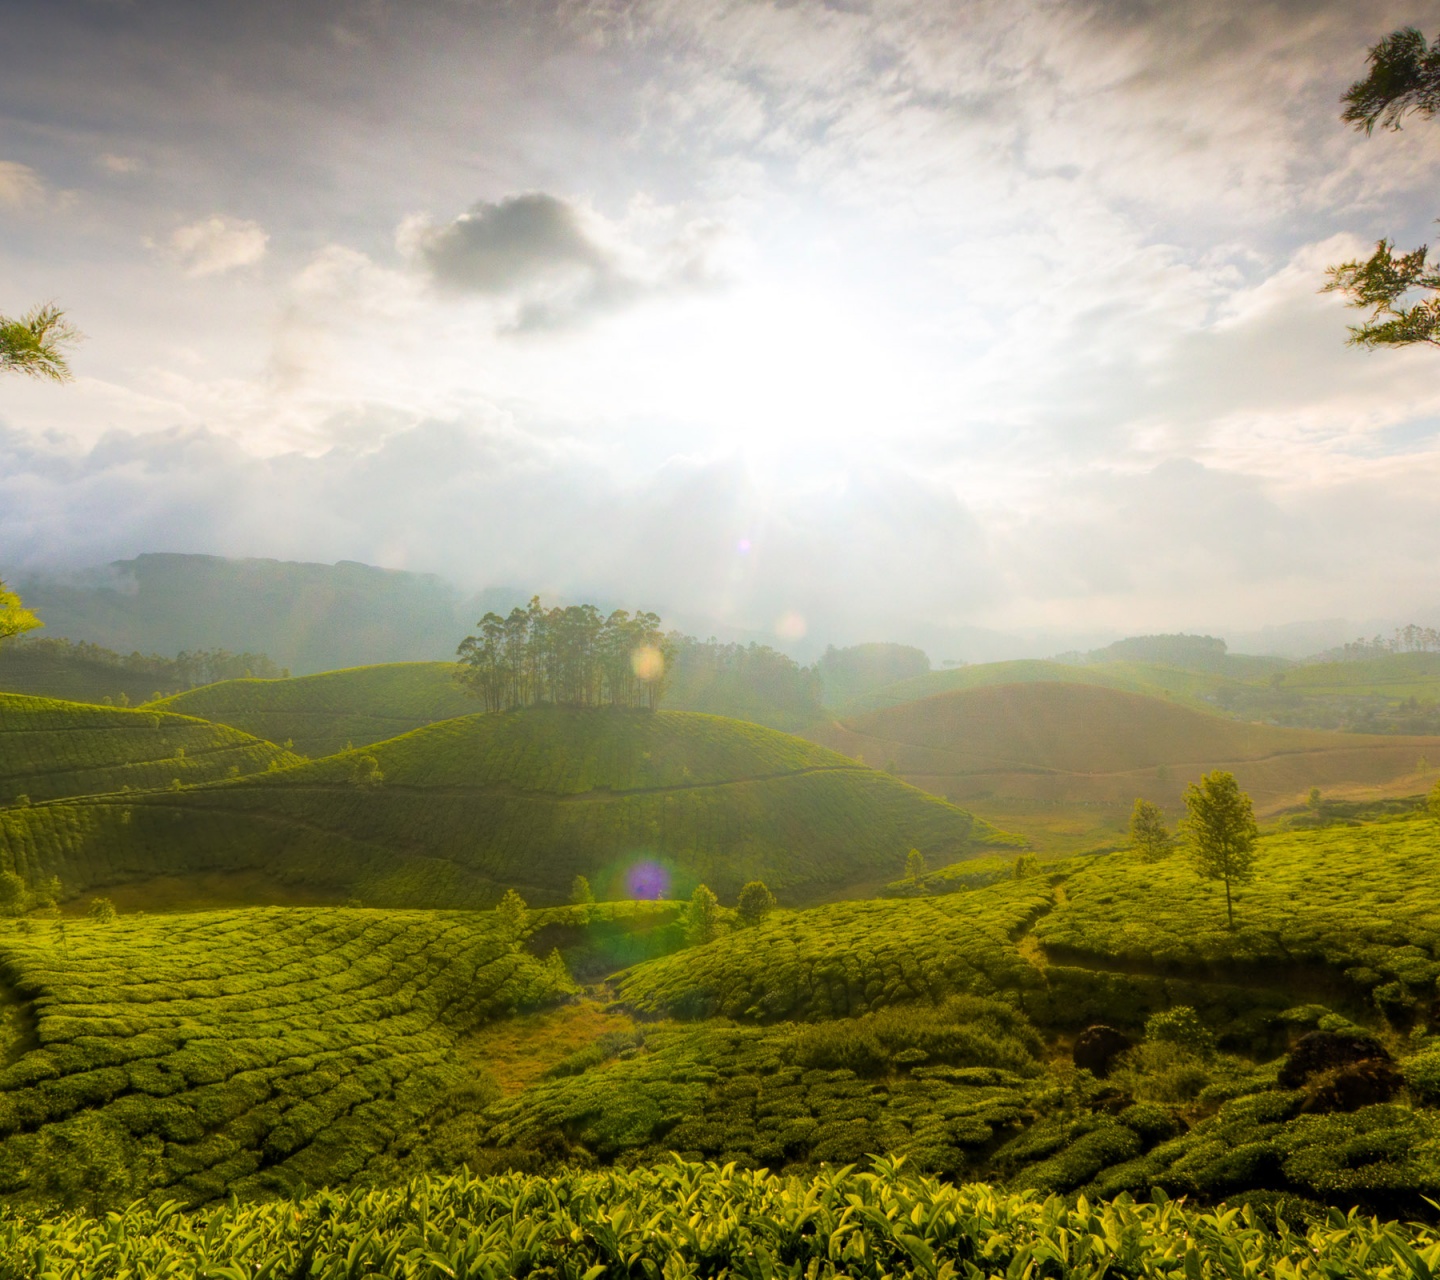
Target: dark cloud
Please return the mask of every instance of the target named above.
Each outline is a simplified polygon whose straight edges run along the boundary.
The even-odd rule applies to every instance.
[[[597,280],[613,274],[617,268],[614,258],[589,237],[574,207],[551,195],[535,192],[510,197],[495,203],[479,203],[449,224],[419,232],[416,251],[436,282],[444,287],[483,294],[503,294],[577,273]]]

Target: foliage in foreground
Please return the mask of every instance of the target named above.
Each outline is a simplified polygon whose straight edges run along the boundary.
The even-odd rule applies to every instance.
[[[896,1162],[878,1161],[872,1174],[840,1169],[802,1180],[679,1162],[636,1172],[571,1173],[552,1180],[527,1176],[420,1180],[383,1190],[317,1194],[301,1201],[223,1208],[197,1215],[136,1208],[98,1221],[75,1215],[34,1222],[12,1220],[0,1228],[0,1280],[73,1280],[118,1276],[308,1277],[319,1280],[382,1275],[397,1280],[490,1280],[524,1274],[586,1280],[607,1276],[684,1277],[925,1277],[942,1280],[1007,1276],[1099,1280],[1103,1276],[1304,1280],[1363,1275],[1378,1280],[1415,1280],[1440,1266],[1440,1241],[1430,1229],[1336,1214],[1304,1230],[1262,1223],[1249,1209],[1198,1212],[1169,1199],[1094,1204],[999,1192],[985,1185],[956,1186],[908,1175]]]

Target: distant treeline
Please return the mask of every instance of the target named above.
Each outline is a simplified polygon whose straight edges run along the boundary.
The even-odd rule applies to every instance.
[[[1397,628],[1389,639],[1378,635],[1369,640],[1362,638],[1305,659],[1310,663],[1360,661],[1398,653],[1425,652],[1440,652],[1440,630],[1410,624],[1402,628]]]
[[[223,649],[183,651],[171,658],[136,651],[125,655],[100,645],[61,638],[36,638],[13,641],[0,648],[0,689],[95,701],[105,698],[140,701],[156,694],[168,694],[223,680],[248,677],[278,678],[290,675],[263,653],[234,653]]]
[[[656,613],[616,611],[607,616],[591,604],[545,607],[534,597],[526,608],[515,607],[507,616],[488,612],[458,648],[461,682],[493,712],[533,704],[658,707],[662,697],[669,708],[742,718],[789,731],[801,730],[826,715],[825,706],[843,696],[930,670],[924,652],[901,645],[871,644],[838,651],[833,646],[811,667],[767,645],[702,640],[676,631],[664,633]]]
[[[459,678],[491,712],[535,704],[578,706],[606,705],[656,708],[664,691],[674,644],[660,630],[660,618],[652,613],[617,610],[605,617],[591,604],[544,608],[536,596],[525,608],[516,607],[505,617],[490,611],[479,621],[477,634],[466,637],[458,647]]]

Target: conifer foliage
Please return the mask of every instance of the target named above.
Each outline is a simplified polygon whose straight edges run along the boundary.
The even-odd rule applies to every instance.
[[[618,610],[605,617],[590,604],[545,609],[536,596],[525,609],[515,608],[506,618],[492,612],[480,619],[478,633],[467,637],[458,648],[460,682],[493,712],[529,705],[658,707],[666,685],[666,673],[673,656],[673,643],[661,633],[659,617],[653,613]]]

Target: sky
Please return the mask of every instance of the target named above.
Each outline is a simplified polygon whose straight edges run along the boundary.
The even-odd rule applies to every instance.
[[[444,574],[465,591],[498,586],[655,609],[695,630],[795,646],[912,639],[940,658],[978,658],[995,633],[1041,649],[1125,634],[1184,630],[1233,635],[1325,618],[1333,628],[1440,619],[1440,356],[1426,349],[1363,353],[1344,344],[1354,314],[1321,288],[1326,268],[1389,236],[1405,248],[1430,241],[1440,206],[1440,120],[1367,137],[1340,124],[1338,100],[1377,39],[1402,24],[1440,33],[1440,0],[1151,0],[525,0],[245,0],[209,6],[170,0],[0,0],[0,313],[54,299],[83,332],[72,384],[0,383],[0,576],[69,569],[156,551],[364,562]]]

